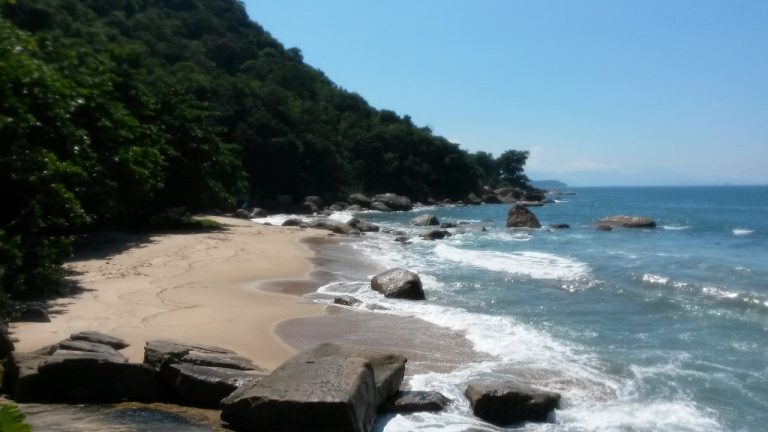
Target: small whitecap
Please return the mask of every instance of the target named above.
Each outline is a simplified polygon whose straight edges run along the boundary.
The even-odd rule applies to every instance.
[[[666,230],[672,230],[674,231],[679,230],[683,230],[691,228],[689,227],[691,226],[679,225],[663,225],[662,228]]]
[[[749,229],[746,229],[736,228],[732,230],[732,234],[736,236],[744,236],[749,235],[754,233],[754,231]]]

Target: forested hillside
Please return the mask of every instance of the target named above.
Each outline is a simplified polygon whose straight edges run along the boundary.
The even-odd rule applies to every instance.
[[[0,246],[1,289],[15,297],[39,295],[61,276],[61,261],[69,254],[70,235],[94,228],[140,226],[202,210],[232,208],[239,196],[258,201],[277,195],[332,195],[351,192],[395,192],[417,198],[462,198],[485,184],[527,185],[522,169],[528,153],[510,150],[497,159],[486,153],[471,154],[392,111],[373,109],[360,95],[340,89],[321,72],[304,63],[299,49],[286,49],[246,15],[243,5],[233,0],[0,0]]]

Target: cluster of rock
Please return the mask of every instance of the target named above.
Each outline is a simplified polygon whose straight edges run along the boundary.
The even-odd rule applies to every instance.
[[[343,197],[331,197],[307,196],[297,200],[288,195],[281,195],[272,200],[266,200],[253,207],[237,209],[231,216],[246,219],[265,217],[271,214],[302,214],[306,215],[321,214],[328,214],[334,211],[340,211],[359,212],[365,210],[375,210],[384,212],[397,211],[406,211],[425,206],[469,205],[515,203],[527,206],[540,206],[554,201],[546,197],[545,192],[540,190],[525,190],[518,188],[501,188],[493,190],[485,187],[479,194],[471,193],[462,200],[443,199],[443,200],[428,199],[423,202],[414,202],[408,197],[392,193],[375,194],[370,196],[360,193],[356,193]]]

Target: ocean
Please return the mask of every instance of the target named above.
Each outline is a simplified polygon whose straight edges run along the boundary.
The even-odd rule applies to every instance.
[[[366,212],[355,215],[389,230],[401,230],[415,237],[407,246],[393,241],[393,234],[375,233],[346,244],[358,255],[382,267],[403,267],[420,274],[428,300],[423,302],[387,299],[369,289],[369,275],[347,271],[346,276],[320,288],[314,298],[325,301],[337,294],[351,294],[364,302],[355,308],[382,314],[412,316],[464,334],[480,357],[449,371],[418,373],[409,379],[411,388],[438,390],[454,401],[443,413],[388,416],[377,421],[377,431],[506,431],[475,419],[463,394],[467,381],[477,378],[509,379],[561,393],[564,399],[551,422],[522,424],[509,430],[543,431],[763,431],[768,420],[768,187],[722,187],[571,188],[575,195],[554,196],[556,203],[531,209],[544,225],[566,223],[569,229],[512,229],[504,226],[510,204],[461,207],[427,207],[408,212],[388,213]],[[460,232],[444,240],[428,241],[415,236],[426,228],[409,226],[410,219],[426,212],[459,225]],[[595,220],[616,214],[647,215],[658,221],[656,229],[620,229],[609,232],[595,231]]]

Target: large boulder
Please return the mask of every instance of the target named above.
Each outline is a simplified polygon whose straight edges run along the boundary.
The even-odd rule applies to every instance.
[[[221,402],[221,418],[237,430],[348,432],[370,432],[379,405],[398,390],[404,372],[405,358],[399,355],[385,354],[332,344],[322,344],[288,360],[270,375],[253,384],[241,387]]]
[[[355,218],[353,218],[347,222],[347,224],[358,230],[362,232],[378,232],[380,229],[380,227],[374,224]]]
[[[394,268],[378,274],[371,279],[371,288],[389,298],[394,298],[416,300],[424,300],[425,296],[420,278],[414,273],[405,269],[399,268]]]
[[[411,200],[407,197],[389,193],[376,195],[372,201],[384,203],[385,205],[393,210],[400,211],[410,211],[413,207]]]
[[[237,389],[243,386],[253,384],[262,378],[266,373],[221,367],[204,366],[186,363],[165,363],[158,374],[166,385],[170,387],[176,396],[185,402],[198,406],[215,408],[219,406],[221,400],[228,396]]]
[[[513,382],[494,383],[482,381],[478,381],[468,384],[464,395],[469,399],[474,415],[493,424],[504,426],[526,421],[546,421],[550,412],[559,407],[560,394],[536,389]]]
[[[19,402],[95,403],[109,403],[127,400],[132,401],[157,401],[160,393],[155,376],[155,370],[146,364],[126,363],[124,357],[101,353],[58,350],[51,355],[31,353],[15,353],[6,363],[10,373],[4,380],[4,387],[10,391],[14,399]]]
[[[368,197],[359,193],[348,195],[347,200],[351,205],[357,205],[363,208],[369,207],[373,201]]]
[[[506,225],[508,227],[517,227],[540,228],[541,224],[535,215],[529,210],[523,206],[519,205],[516,205],[509,210]]]
[[[383,202],[375,201],[369,207],[373,210],[384,212],[389,212],[393,211],[393,209]]]
[[[604,218],[598,221],[598,226],[602,226],[630,228],[656,228],[656,223],[651,217],[639,216],[617,215]]]
[[[441,225],[437,217],[433,215],[429,214],[424,214],[411,219],[410,224],[418,226],[434,226]]]

